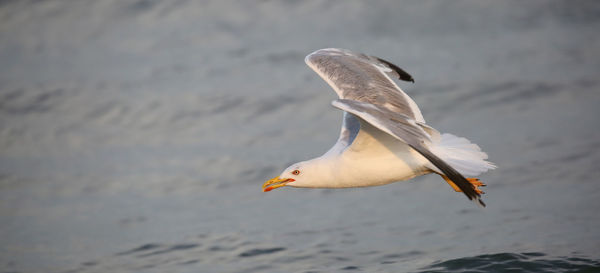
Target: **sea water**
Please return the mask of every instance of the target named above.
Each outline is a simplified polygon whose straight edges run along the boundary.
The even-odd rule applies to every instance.
[[[0,262],[1,272],[526,272],[592,272],[600,270],[600,149],[600,79],[600,6],[597,1],[375,1],[46,1],[6,1],[0,4]],[[342,113],[328,105],[336,94],[302,62],[306,54],[324,47],[342,47],[384,58],[409,72],[417,82],[399,84],[420,106],[427,123],[439,130],[463,136],[480,145],[499,168],[478,177],[487,184],[483,210],[434,175],[374,188],[327,190],[284,188],[262,194],[261,183],[279,174],[289,164],[321,155],[337,140]]]

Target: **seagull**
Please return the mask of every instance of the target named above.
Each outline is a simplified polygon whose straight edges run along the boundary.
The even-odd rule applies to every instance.
[[[475,176],[497,167],[492,163],[485,160],[489,157],[479,147],[465,138],[446,133],[442,134],[426,123],[418,106],[390,77],[415,83],[413,77],[401,68],[383,59],[338,48],[319,49],[305,57],[305,63],[333,88],[339,98],[333,101],[332,106],[343,111],[343,120],[340,134],[336,143],[323,156],[293,164],[287,168],[278,176],[265,182],[262,187],[264,193],[285,186],[304,188],[344,188],[377,186],[410,179],[419,176],[432,173],[438,174],[457,192],[462,192],[470,199],[485,208],[485,204],[481,199],[482,192],[479,187],[487,186]]]

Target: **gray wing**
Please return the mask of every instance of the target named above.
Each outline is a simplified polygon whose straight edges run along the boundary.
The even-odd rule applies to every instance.
[[[329,151],[324,155],[331,154],[339,154],[354,141],[360,129],[360,123],[358,119],[353,115],[347,112],[343,112],[343,120],[341,129],[339,137],[337,141],[333,147],[329,149]]]
[[[357,101],[366,102],[394,112],[403,114],[412,119],[425,124],[422,114],[414,101],[397,86],[390,76],[397,77],[402,80],[411,81],[415,82],[412,77],[405,71],[385,60],[375,57],[349,51],[344,49],[329,48],[315,51],[305,58],[305,62],[331,86],[336,92],[340,99],[347,99]]]
[[[471,183],[468,182],[465,177],[429,150],[428,145],[431,141],[431,137],[425,130],[425,128],[420,125],[413,119],[403,114],[397,113],[370,103],[343,99],[339,99],[332,102],[333,106],[361,118],[378,129],[385,132],[399,140],[404,142],[417,151],[439,169],[445,175],[456,184],[469,199],[475,201],[484,207],[485,205]]]

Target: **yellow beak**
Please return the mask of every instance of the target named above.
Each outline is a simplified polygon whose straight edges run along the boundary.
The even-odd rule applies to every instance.
[[[278,176],[274,178],[269,180],[263,184],[262,188],[264,193],[280,187],[286,186],[286,184],[296,180],[289,178],[283,179]]]

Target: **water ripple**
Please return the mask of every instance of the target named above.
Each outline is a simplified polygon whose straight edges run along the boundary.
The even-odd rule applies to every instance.
[[[266,248],[258,249],[260,248],[253,249],[243,252],[237,256],[244,257],[253,257],[255,256],[269,254],[285,250],[285,248],[281,247],[276,247],[274,248]]]
[[[542,253],[497,253],[450,260],[433,264],[424,269],[421,273],[428,272],[523,272],[597,272],[600,268],[600,261],[596,261],[588,259],[571,257],[553,258],[542,259],[546,255]]]
[[[137,256],[141,258],[151,256],[168,253],[170,252],[184,250],[195,248],[199,246],[198,244],[182,244],[178,245],[175,245],[166,249],[160,250],[159,250],[145,254],[139,256]]]
[[[127,251],[117,253],[117,255],[121,256],[124,255],[129,255],[138,252],[142,252],[148,250],[157,248],[161,246],[162,245],[149,243],[150,244],[145,244],[141,246],[137,247]]]

